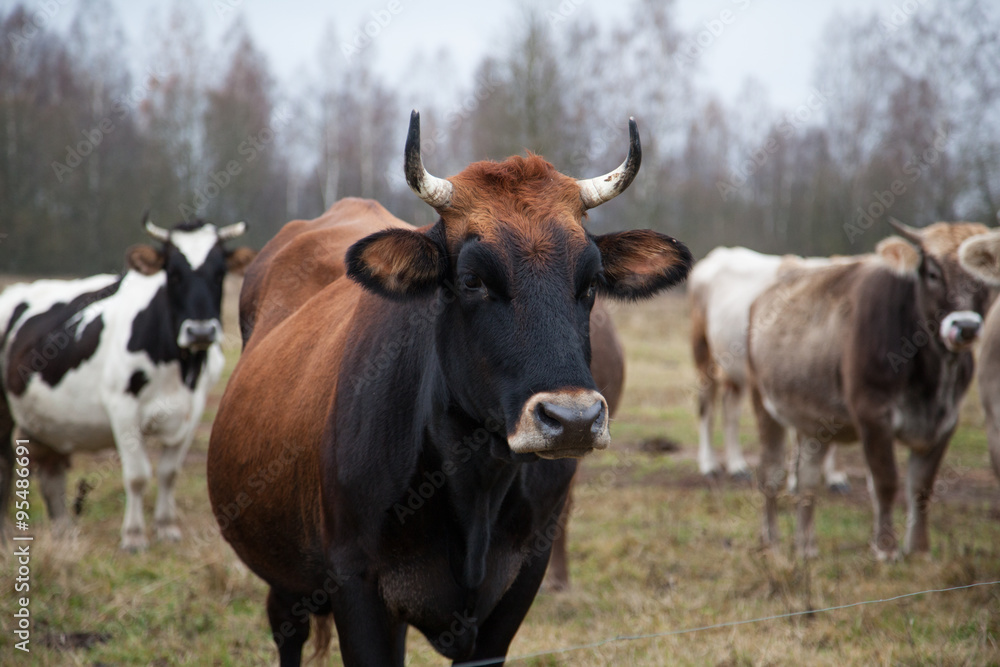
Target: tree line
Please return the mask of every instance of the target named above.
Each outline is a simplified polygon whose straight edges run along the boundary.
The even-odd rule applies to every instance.
[[[628,115],[637,117],[644,147],[642,171],[629,193],[592,212],[588,224],[596,233],[629,227],[657,228],[687,241],[698,257],[717,245],[746,245],[762,251],[825,255],[866,252],[887,233],[890,216],[917,227],[938,220],[994,221],[1000,204],[1000,39],[1000,8],[981,0],[909,0],[886,14],[839,15],[830,20],[818,48],[813,87],[794,109],[774,109],[761,85],[749,79],[731,104],[698,86],[699,60],[735,18],[739,3],[692,33],[680,29],[672,1],[637,0],[620,23],[600,24],[572,2],[526,11],[506,33],[505,47],[478,62],[472,80],[453,87],[456,92],[408,92],[394,88],[371,64],[378,38],[348,58],[332,25],[316,58],[319,70],[295,92],[277,78],[243,22],[235,19],[218,48],[209,48],[200,12],[186,0],[155,10],[145,66],[135,71],[123,59],[126,38],[109,0],[80,3],[67,29],[52,28],[42,9],[19,3],[0,17],[0,271],[35,274],[74,274],[120,270],[125,246],[143,239],[139,223],[146,209],[161,227],[196,216],[222,225],[244,219],[250,224],[249,243],[261,246],[289,219],[314,217],[345,195],[375,198],[401,218],[424,225],[434,213],[409,193],[402,175],[402,149],[409,107],[422,110],[425,164],[443,177],[478,159],[499,159],[531,149],[571,176],[588,177],[609,171],[625,157]]]

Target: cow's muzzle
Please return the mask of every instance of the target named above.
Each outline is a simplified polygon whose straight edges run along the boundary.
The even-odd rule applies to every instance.
[[[982,317],[974,311],[959,311],[951,313],[942,320],[940,327],[940,336],[947,348],[955,352],[967,349],[975,343],[981,331],[983,322]]]
[[[217,319],[203,320],[195,320],[189,319],[182,322],[177,342],[179,347],[190,349],[194,351],[203,351],[209,348],[212,344],[221,339],[221,324]]]
[[[516,453],[534,453],[544,458],[580,457],[594,449],[605,449],[610,444],[608,408],[606,400],[597,391],[580,389],[538,393],[530,397],[524,406],[515,430],[508,438],[510,449]]]

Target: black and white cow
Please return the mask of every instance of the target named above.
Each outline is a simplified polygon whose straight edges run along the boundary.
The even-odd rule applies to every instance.
[[[255,254],[248,248],[226,251],[222,242],[243,234],[246,225],[242,222],[219,228],[203,222],[181,223],[169,231],[144,220],[146,231],[162,245],[135,244],[126,253],[127,270],[121,275],[104,274],[77,280],[45,280],[11,285],[0,294],[0,444],[3,468],[0,478],[0,510],[5,510],[10,498],[14,438],[30,440],[32,462],[51,518],[55,523],[66,517],[65,480],[70,453],[116,447],[121,459],[126,497],[121,547],[133,550],[147,547],[141,500],[152,471],[145,446],[155,440],[162,444],[155,519],[157,538],[177,541],[180,535],[174,500],[176,478],[203,411],[207,393],[220,376],[223,365],[220,317],[223,281],[227,271],[241,272]]]

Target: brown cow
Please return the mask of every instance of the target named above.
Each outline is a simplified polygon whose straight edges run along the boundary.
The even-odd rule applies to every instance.
[[[996,300],[986,315],[981,340],[976,378],[980,397],[985,413],[986,430],[992,467],[996,477],[1000,480],[1000,300]],[[965,269],[994,288],[1000,288],[1000,230],[969,238],[960,246],[959,259]]]
[[[911,448],[907,480],[908,513],[905,552],[928,551],[927,513],[935,476],[957,422],[960,402],[973,376],[972,346],[979,332],[988,295],[985,286],[960,268],[956,253],[962,240],[986,230],[982,225],[970,223],[938,223],[921,230],[896,226],[915,246],[901,239],[882,244],[879,255],[860,261],[788,273],[759,296],[752,305],[748,346],[754,403],[763,451],[758,480],[765,495],[764,541],[777,543],[776,495],[784,482],[784,443],[786,427],[796,428],[799,444],[799,506],[796,545],[801,556],[816,556],[813,514],[820,464],[831,442],[861,441],[869,469],[876,520],[873,548],[878,559],[896,558],[897,539],[893,529],[891,509],[898,484],[893,439]]]
[[[596,294],[624,300],[648,297],[685,278],[691,255],[677,240],[648,230],[593,236],[582,227],[586,211],[624,191],[638,171],[640,148],[636,124],[630,120],[630,154],[619,169],[595,180],[573,181],[538,156],[475,163],[446,181],[426,173],[420,159],[419,117],[414,112],[407,141],[405,169],[409,186],[442,216],[435,224],[416,230],[371,202],[339,204],[298,233],[281,234],[251,269],[244,305],[245,351],[227,386],[213,429],[208,460],[209,495],[223,534],[244,562],[269,584],[268,615],[282,665],[298,665],[313,617],[322,649],[333,616],[345,665],[403,665],[407,625],[414,625],[447,658],[501,663],[542,579],[551,549],[535,542],[557,522],[579,456],[608,445],[608,407],[590,372],[589,318]],[[323,268],[300,268],[303,257]],[[318,290],[302,282],[330,283]]]

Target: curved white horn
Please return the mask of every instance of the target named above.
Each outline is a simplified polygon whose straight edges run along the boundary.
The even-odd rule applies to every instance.
[[[420,154],[420,127],[419,112],[412,110],[405,148],[405,156],[404,165],[406,181],[412,190],[424,201],[436,209],[446,209],[450,204],[454,186],[450,181],[431,175],[423,166]]]
[[[162,242],[167,242],[169,239],[169,230],[156,226],[146,215],[143,220],[145,229],[151,237]]]
[[[217,234],[219,240],[226,240],[235,238],[245,233],[246,229],[246,223],[242,221],[218,229]]]
[[[630,136],[628,153],[626,159],[617,169],[602,176],[595,178],[577,180],[584,206],[588,209],[593,208],[612,199],[623,192],[631,183],[638,172],[641,162],[641,148],[637,126],[635,118],[629,117],[629,132]]]

